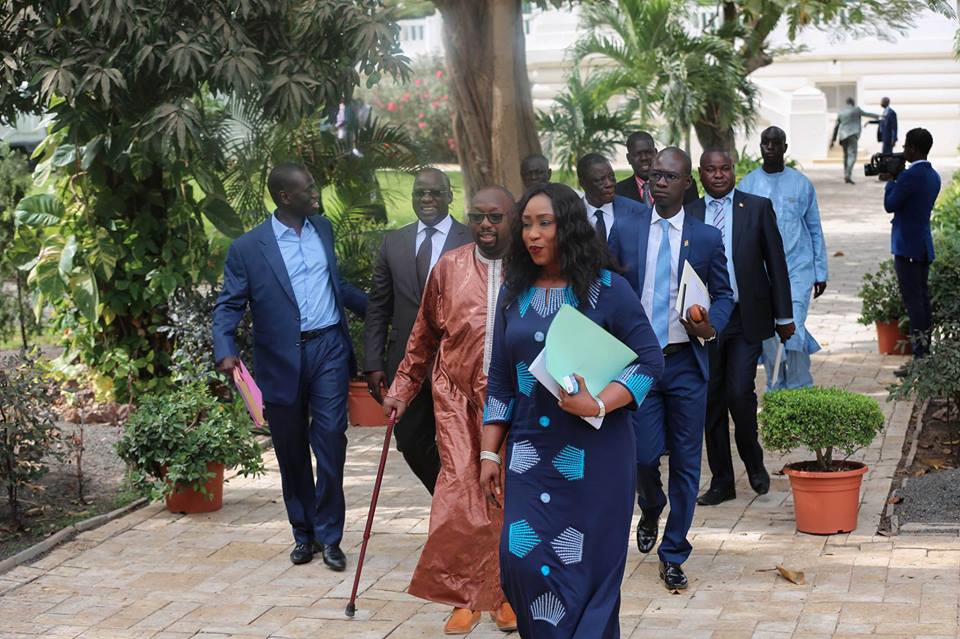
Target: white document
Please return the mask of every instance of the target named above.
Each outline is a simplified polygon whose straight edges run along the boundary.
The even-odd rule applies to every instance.
[[[700,305],[709,312],[711,302],[709,293],[705,285],[689,262],[685,260],[678,287],[676,310],[681,318],[686,319],[687,310],[693,305]],[[705,339],[697,337],[701,344],[705,344]]]
[[[779,377],[779,371],[782,359],[784,348],[784,343],[778,339],[778,346],[772,373],[772,378],[770,384],[770,388],[777,384]]]
[[[546,361],[546,349],[544,348],[529,367],[529,372],[552,394],[559,400],[560,398],[560,385],[553,378],[547,370]],[[602,426],[603,419],[596,417],[580,417],[597,430]]]

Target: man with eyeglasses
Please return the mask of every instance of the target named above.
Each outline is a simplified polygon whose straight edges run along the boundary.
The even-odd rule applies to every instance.
[[[627,270],[625,275],[638,296],[663,350],[665,370],[635,413],[637,476],[637,501],[642,513],[636,532],[638,549],[646,555],[655,547],[659,531],[659,518],[668,501],[663,489],[659,464],[661,455],[669,448],[669,514],[658,551],[660,579],[671,592],[688,588],[682,566],[693,549],[687,537],[693,518],[699,484],[709,365],[706,345],[726,326],[733,304],[721,233],[685,212],[683,198],[692,180],[690,157],[679,148],[670,147],[657,154],[648,175],[655,206],[637,215],[623,215],[618,221],[618,232],[611,246],[616,257]],[[690,264],[707,287],[711,302],[706,318],[676,311],[680,280],[685,262]]]
[[[502,281],[502,259],[508,248],[514,207],[513,195],[497,186],[482,188],[472,198],[468,214],[469,226],[474,242],[446,252],[431,272],[406,352],[384,401],[385,413],[395,410],[401,417],[429,375],[431,362],[437,361],[432,371],[437,443],[442,461],[430,515],[430,531],[408,591],[412,595],[455,607],[444,631],[448,634],[466,634],[478,623],[481,610],[491,611],[500,630],[515,630],[517,620],[500,587],[499,562],[499,539],[502,526],[502,510],[488,508],[479,482],[482,418],[498,295]]]
[[[687,207],[688,212],[721,231],[735,305],[726,327],[709,346],[710,369],[705,431],[707,456],[712,476],[710,488],[696,500],[699,505],[712,506],[736,498],[734,471],[731,452],[728,414],[733,417],[737,449],[746,469],[750,486],[759,494],[768,493],[770,478],[763,464],[763,451],[758,441],[755,378],[763,341],[776,333],[783,343],[795,333],[790,282],[782,240],[771,200],[734,189],[735,177],[734,162],[728,150],[708,149],[701,156],[699,166],[700,178],[706,192],[705,196]]]
[[[649,173],[654,159],[658,153],[654,139],[647,131],[637,131],[630,134],[626,141],[626,158],[633,170],[633,175],[616,183],[615,194],[643,203],[651,208],[654,204],[649,177]],[[684,192],[683,203],[687,204],[698,199],[699,195],[695,181],[691,180],[689,187]]]
[[[579,159],[577,165],[577,174],[579,183],[584,193],[583,199],[587,213],[588,220],[595,229],[599,238],[604,242],[612,245],[615,235],[616,220],[621,215],[639,215],[645,206],[635,201],[615,194],[616,178],[611,164],[604,156],[594,153],[588,153]]]
[[[419,221],[386,234],[381,245],[373,273],[363,334],[364,352],[363,366],[369,391],[377,401],[382,403],[382,389],[390,384],[405,352],[408,339],[416,318],[429,273],[443,253],[470,242],[468,229],[448,215],[453,196],[447,174],[435,168],[426,168],[415,177],[411,203]],[[424,382],[423,389],[411,401],[404,414],[395,427],[397,445],[409,467],[432,495],[440,466],[435,439],[434,410],[429,380]]]

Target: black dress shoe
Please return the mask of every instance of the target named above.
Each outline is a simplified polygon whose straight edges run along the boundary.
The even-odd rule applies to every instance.
[[[298,565],[305,564],[311,562],[313,558],[314,552],[312,545],[308,543],[306,544],[298,543],[290,554],[290,559],[293,564]]]
[[[335,571],[340,572],[344,571],[346,567],[346,558],[339,545],[333,544],[321,544],[321,550],[324,563],[330,568]]]
[[[710,488],[702,495],[697,499],[697,504],[703,506],[714,506],[726,501],[732,500],[736,498],[736,493],[733,487],[725,489]]]
[[[641,553],[648,554],[654,547],[656,543],[658,535],[658,518],[651,517],[649,518],[643,513],[638,524],[636,532],[636,539],[638,548]]]
[[[761,467],[761,470],[757,473],[749,475],[749,482],[754,491],[759,495],[763,495],[769,493],[770,479],[769,475],[765,469]]]
[[[680,564],[661,561],[659,567],[659,575],[665,586],[668,590],[675,591],[688,589],[688,581],[682,570]]]

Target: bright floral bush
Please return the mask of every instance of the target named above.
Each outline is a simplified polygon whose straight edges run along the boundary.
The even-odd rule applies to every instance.
[[[458,160],[453,132],[453,109],[446,72],[440,58],[425,58],[414,62],[408,82],[395,82],[386,79],[372,89],[367,99],[372,106],[374,115],[394,125],[402,126],[416,142],[422,154],[421,161],[426,164],[433,163],[454,163]]]

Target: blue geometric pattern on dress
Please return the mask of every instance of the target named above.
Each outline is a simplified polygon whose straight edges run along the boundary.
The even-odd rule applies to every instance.
[[[578,480],[584,478],[585,458],[585,450],[567,444],[554,458],[553,464],[557,471],[569,481]]]
[[[536,379],[529,371],[528,365],[522,361],[518,361],[516,365],[517,380],[518,388],[522,394],[531,398],[534,387],[536,383]]]
[[[635,364],[627,367],[614,379],[623,384],[632,394],[636,403],[640,405],[648,392],[654,383],[654,379],[649,376],[638,372],[640,366]]]
[[[546,592],[534,600],[530,607],[531,616],[534,620],[545,621],[556,627],[560,622],[566,613],[565,608],[559,598],[553,592]]]
[[[612,275],[611,271],[605,269],[601,269],[599,277],[592,282],[588,289],[587,294],[588,300],[592,308],[596,309],[598,301],[601,287],[610,287],[612,283]]]
[[[513,398],[507,404],[494,397],[489,397],[484,409],[484,423],[491,422],[507,422],[511,421],[514,404]]]
[[[569,565],[581,562],[582,558],[584,536],[582,532],[572,527],[567,527],[560,535],[549,543],[563,564]]]
[[[519,520],[509,525],[508,540],[509,552],[519,558],[523,558],[534,548],[538,545],[541,541],[532,528],[526,520]]]
[[[532,297],[529,304],[537,313],[540,317],[545,318],[553,315],[564,303],[566,294],[564,289],[556,289],[534,288]]]
[[[509,470],[518,474],[522,474],[534,467],[538,463],[540,462],[540,458],[535,448],[530,441],[524,440],[515,443],[512,447],[511,457],[509,465]]]
[[[530,305],[536,290],[532,287],[528,289],[518,297],[518,310],[521,317],[524,317]]]
[[[579,301],[574,293],[572,288],[568,286],[563,290],[564,298],[564,302],[576,308],[579,306]]]

